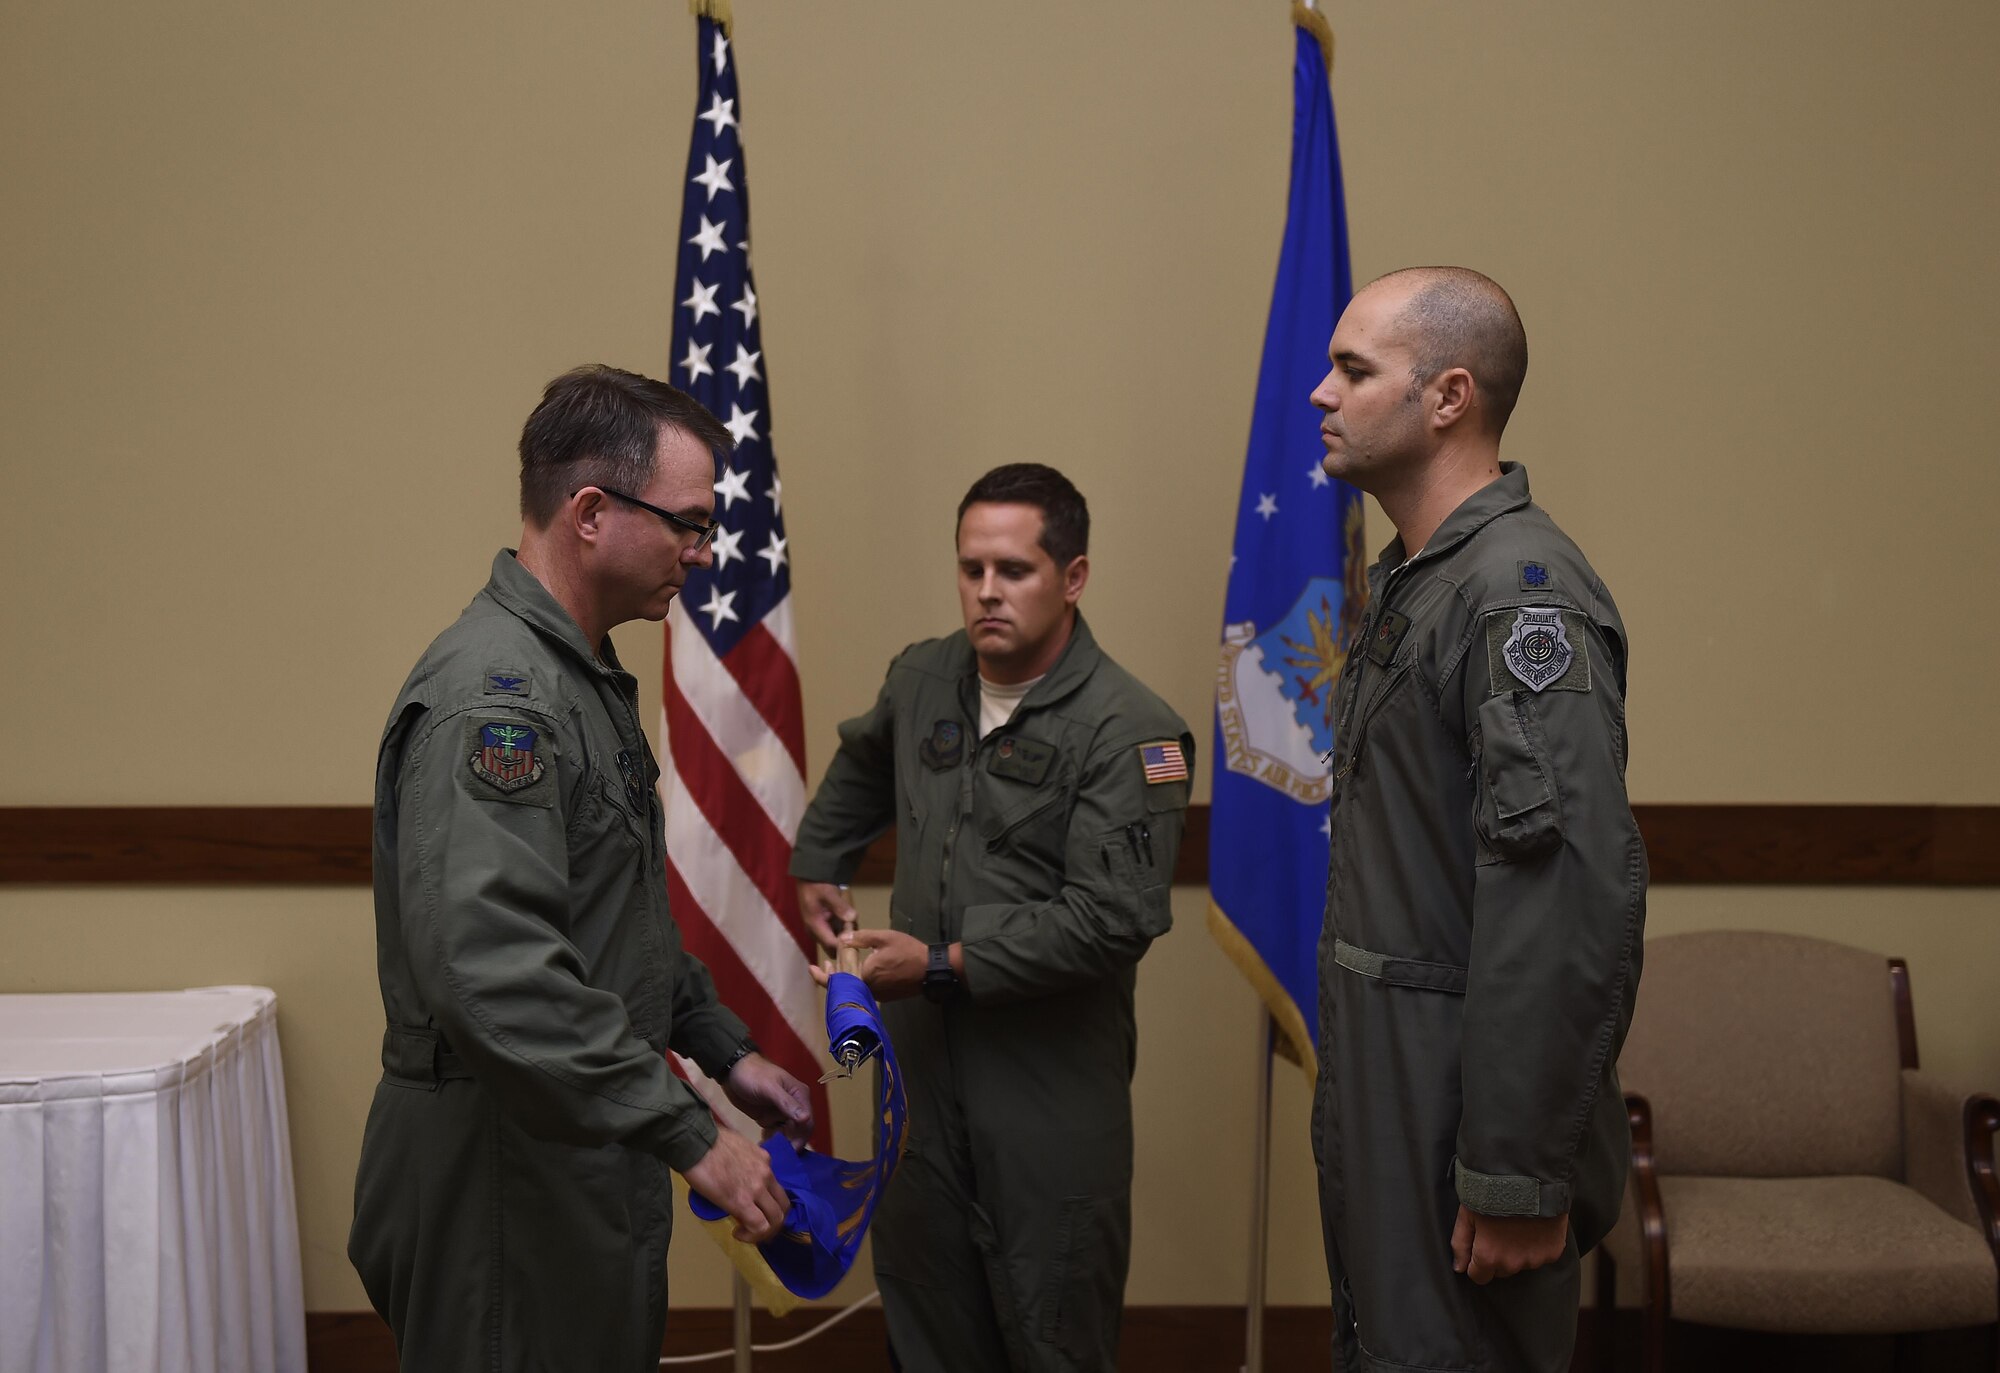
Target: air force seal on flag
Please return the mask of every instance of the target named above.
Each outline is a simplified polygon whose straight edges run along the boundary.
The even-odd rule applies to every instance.
[[[1577,613],[1554,608],[1523,607],[1515,611],[1510,622],[1505,611],[1488,615],[1486,624],[1493,689],[1497,692],[1506,688],[1502,670],[1535,694],[1551,688],[1589,692],[1590,684],[1588,659],[1582,634],[1582,619]],[[1573,629],[1579,635],[1574,641],[1570,635]]]
[[[537,733],[532,729],[512,722],[481,723],[477,728],[477,748],[469,758],[472,774],[502,792],[516,793],[542,779],[546,770],[545,764],[536,754]]]
[[[1217,685],[1217,716],[1226,768],[1264,783],[1305,805],[1322,805],[1331,795],[1330,776],[1324,757],[1332,747],[1332,707],[1335,685],[1347,655],[1342,645],[1348,596],[1342,582],[1326,577],[1311,577],[1284,617],[1263,627],[1253,622],[1226,625]]]

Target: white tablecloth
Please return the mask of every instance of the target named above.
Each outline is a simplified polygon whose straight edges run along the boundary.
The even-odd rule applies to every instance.
[[[273,993],[251,986],[160,993],[0,995],[0,1373],[303,1373],[306,1368],[300,1251]]]

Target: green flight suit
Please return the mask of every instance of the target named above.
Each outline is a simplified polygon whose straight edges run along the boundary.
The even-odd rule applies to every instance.
[[[673,1194],[668,1171],[696,1164],[716,1138],[711,1112],[662,1058],[669,1045],[714,1075],[746,1041],[743,1023],[718,1004],[706,969],[685,953],[668,908],[657,770],[639,721],[635,680],[620,668],[607,639],[597,654],[540,582],[503,550],[483,591],[421,657],[397,699],[379,749],[373,840],[378,969],[386,1017],[383,1064],[364,1135],[348,1252],[374,1305],[395,1332],[404,1370],[655,1370],[662,1343]]]
[[[1136,962],[1171,923],[1169,891],[1192,768],[1193,738],[1171,708],[1101,652],[1080,616],[1063,656],[1003,725],[981,740],[976,660],[964,632],[911,646],[894,661],[872,711],[841,726],[841,744],[799,829],[791,872],[807,881],[848,882],[866,846],[893,822],[898,849],[890,922],[927,944],[962,941],[965,996],[941,1006],[917,997],[885,1004],[885,1020],[909,1087],[908,1151],[873,1220],[874,1261],[892,1342],[906,1373],[1024,1373],[1113,1369],[1129,1255]],[[1168,745],[1163,765],[1149,783],[1143,745]]]
[[[1369,573],[1372,602],[1337,689],[1331,863],[1319,957],[1321,1045],[1312,1125],[1334,1306],[1337,1365],[1343,1370],[1567,1370],[1575,1335],[1579,1255],[1599,1242],[1617,1217],[1628,1163],[1630,1134],[1615,1069],[1639,982],[1647,861],[1624,789],[1627,635],[1609,594],[1578,549],[1530,499],[1526,470],[1504,463],[1500,477],[1465,501],[1411,560],[1395,541]],[[1570,1216],[1570,1244],[1558,1263],[1481,1287],[1452,1271],[1450,1240],[1459,1204],[1485,1216]]]

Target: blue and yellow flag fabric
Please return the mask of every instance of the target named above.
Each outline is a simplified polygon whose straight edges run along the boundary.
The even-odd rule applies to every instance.
[[[780,1314],[791,1305],[784,1294],[811,1301],[829,1294],[851,1268],[881,1195],[903,1154],[907,1116],[905,1090],[892,1047],[882,1028],[878,1005],[864,982],[851,972],[832,972],[826,994],[827,1049],[837,1066],[849,1075],[872,1058],[877,1062],[876,1085],[877,1156],[862,1163],[849,1162],[797,1147],[780,1134],[764,1142],[776,1177],[792,1203],[780,1234],[753,1249],[734,1240],[728,1214],[697,1192],[689,1194],[690,1209],[709,1227],[771,1311]]]
[[[1335,123],[1328,78],[1332,37],[1322,16],[1295,3],[1294,119],[1288,216],[1264,346],[1234,538],[1218,676],[1211,843],[1211,932],[1259,991],[1277,1027],[1279,1049],[1313,1070],[1318,1030],[1315,961],[1329,860],[1329,767],[1334,689],[1366,596],[1361,494],[1321,471],[1320,415],[1307,399],[1327,370],[1326,345],[1353,290]]]

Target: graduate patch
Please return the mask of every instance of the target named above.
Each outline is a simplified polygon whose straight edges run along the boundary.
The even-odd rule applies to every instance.
[[[931,769],[941,771],[956,766],[962,760],[964,745],[964,729],[958,721],[938,720],[929,737],[919,742],[919,757]]]
[[[1379,666],[1388,666],[1412,623],[1408,617],[1396,611],[1385,611],[1370,640],[1367,651],[1367,657]]]
[[[1158,741],[1139,746],[1140,759],[1147,783],[1153,785],[1188,780],[1189,774],[1184,752],[1178,741]]]
[[[1494,692],[1508,690],[1515,682],[1536,694],[1549,689],[1588,692],[1591,688],[1584,618],[1579,613],[1555,608],[1524,607],[1512,612],[1495,612],[1486,617],[1491,682]]]
[[[470,767],[476,777],[502,792],[514,793],[532,785],[545,775],[546,765],[536,752],[537,734],[532,728],[509,722],[495,722],[478,725],[477,747],[470,757]]]
[[[647,812],[645,779],[638,756],[633,750],[619,750],[616,756],[617,765],[621,774],[628,797],[634,810],[641,813]]]

